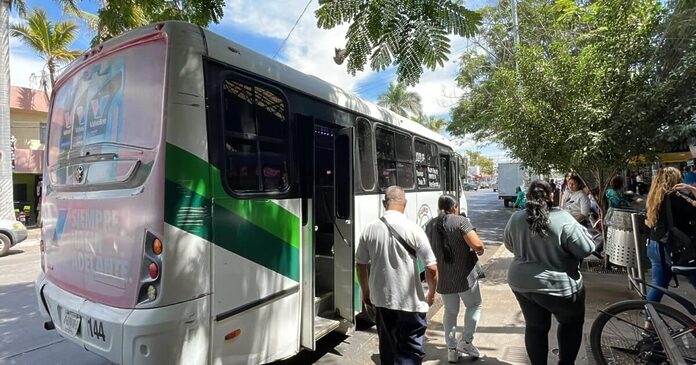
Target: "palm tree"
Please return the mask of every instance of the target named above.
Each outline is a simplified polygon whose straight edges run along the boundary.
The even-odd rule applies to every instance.
[[[10,83],[9,50],[9,19],[11,9],[16,9],[20,14],[24,14],[25,10],[25,5],[23,0],[0,0],[0,219],[14,219],[13,194],[13,183],[11,162],[10,157],[11,153],[10,144],[11,133],[10,128]]]
[[[38,53],[40,57],[46,61],[45,68],[47,69],[51,88],[54,86],[57,69],[60,64],[74,60],[81,52],[67,49],[76,37],[77,25],[70,20],[54,23],[49,20],[46,12],[42,9],[37,9],[26,15],[27,24],[13,24],[11,27],[11,35],[19,39]]]
[[[402,116],[407,117],[409,114],[416,115],[422,114],[421,97],[415,92],[406,90],[406,85],[402,83],[390,83],[387,91],[378,97],[378,105],[386,108]]]
[[[448,123],[445,119],[441,118],[436,118],[431,116],[425,121],[424,126],[438,133],[440,133],[442,130]]]
[[[442,130],[448,123],[445,119],[441,118],[437,118],[432,116],[430,117],[426,116],[425,114],[421,112],[416,115],[411,116],[411,119],[428,128],[438,133],[440,133]]]

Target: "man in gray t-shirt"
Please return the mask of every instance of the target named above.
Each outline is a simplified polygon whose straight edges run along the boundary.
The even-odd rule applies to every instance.
[[[404,215],[406,200],[404,190],[397,186],[391,186],[386,190],[384,203],[385,211],[384,218],[396,233],[403,238],[425,265],[425,274],[429,289],[427,294],[423,294],[416,257],[411,256],[407,250],[390,231],[386,224],[380,220],[373,221],[365,228],[359,241],[356,256],[356,271],[361,288],[363,303],[376,307],[381,364],[406,363],[420,364],[425,354],[423,350],[424,335],[427,325],[425,318],[429,305],[432,305],[437,284],[437,269],[436,260],[426,235],[421,228]]]

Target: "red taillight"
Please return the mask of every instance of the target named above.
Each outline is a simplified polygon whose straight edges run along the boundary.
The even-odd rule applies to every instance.
[[[155,279],[158,277],[159,273],[159,269],[156,263],[152,262],[148,266],[150,278]]]

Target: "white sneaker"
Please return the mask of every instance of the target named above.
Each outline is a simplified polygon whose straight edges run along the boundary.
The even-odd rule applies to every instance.
[[[456,348],[457,350],[470,356],[474,358],[476,358],[480,357],[480,354],[478,349],[471,343],[461,340],[460,340]]]
[[[458,350],[456,349],[448,349],[448,351],[447,358],[449,363],[457,363],[459,360],[460,354]]]

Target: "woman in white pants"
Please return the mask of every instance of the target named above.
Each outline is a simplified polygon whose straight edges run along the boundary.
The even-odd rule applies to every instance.
[[[438,207],[440,212],[439,216],[431,220],[426,227],[426,232],[430,241],[432,249],[437,259],[439,278],[436,291],[442,296],[445,309],[443,322],[448,350],[448,361],[452,363],[457,362],[462,354],[475,358],[480,356],[478,349],[473,344],[474,333],[481,313],[481,297],[478,280],[482,273],[477,257],[484,253],[484,247],[469,219],[459,215],[459,209],[456,199],[450,195],[444,195],[439,198]],[[465,306],[465,321],[461,336],[458,341],[456,337],[457,319],[460,307],[460,300]]]

